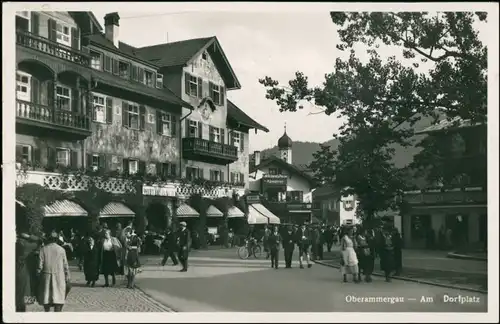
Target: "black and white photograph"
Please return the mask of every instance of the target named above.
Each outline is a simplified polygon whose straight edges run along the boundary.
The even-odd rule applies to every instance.
[[[2,4],[3,44],[3,303],[4,322],[303,322],[498,322],[498,3],[436,2],[407,3],[235,2],[59,2]]]

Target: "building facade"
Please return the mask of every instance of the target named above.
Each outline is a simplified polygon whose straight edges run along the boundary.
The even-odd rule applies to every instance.
[[[280,218],[282,223],[297,223],[310,222],[313,220],[312,213],[312,197],[315,184],[312,177],[292,164],[292,141],[286,133],[286,128],[285,133],[278,141],[279,153],[279,157],[272,156],[268,158],[261,160],[259,151],[254,152],[253,160],[253,164],[250,170],[250,175],[249,188],[251,192],[259,193],[269,210]]]
[[[106,14],[104,29],[91,12],[19,12],[16,17],[16,158],[19,168],[17,185],[36,183],[54,190],[83,191],[89,188],[91,178],[99,188],[117,195],[133,191],[137,194],[150,215],[174,215],[188,208],[181,208],[182,202],[195,193],[205,197],[216,198],[230,196],[236,191],[241,195],[248,182],[249,129],[269,131],[253,120],[227,98],[226,91],[241,88],[215,36],[206,40],[183,66],[169,65],[148,56],[148,48],[136,48],[119,40],[120,17],[117,13]],[[135,212],[124,206],[119,207],[114,203],[115,216],[134,216]],[[180,49],[174,45],[173,51],[161,52],[160,58],[166,61],[176,59]],[[85,177],[61,175],[78,170],[84,170]],[[132,178],[141,182],[141,188],[132,187]],[[66,209],[77,208],[70,202],[64,202]],[[111,208],[100,216],[113,217]],[[199,180],[211,181],[211,186],[202,185]]]

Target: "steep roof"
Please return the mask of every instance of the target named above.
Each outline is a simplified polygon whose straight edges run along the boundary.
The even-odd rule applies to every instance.
[[[267,158],[266,158],[258,165],[254,166],[250,169],[250,173],[255,172],[260,169],[268,166],[273,164],[277,164],[292,173],[298,175],[302,177],[308,181],[310,185],[314,186],[315,182],[312,176],[309,175],[309,174],[292,164],[289,164],[283,160],[275,156],[271,156]]]
[[[159,67],[153,63],[154,62],[149,61],[137,53],[137,49],[130,45],[120,41],[117,49],[112,42],[106,38],[104,34],[100,33],[96,33],[88,36],[87,37],[91,44],[105,49],[112,52],[128,57],[151,67],[156,69]]]
[[[243,111],[239,108],[232,102],[229,100],[227,100],[227,119],[231,121],[231,119],[237,123],[241,124],[248,127],[257,129],[261,130],[265,132],[269,132],[269,129],[262,125],[257,122],[250,117]]]
[[[212,58],[228,89],[240,89],[241,86],[217,38],[213,35],[212,37],[200,38],[174,42],[142,47],[136,49],[137,54],[160,67],[176,67],[183,66],[189,63],[200,53],[205,49]]]
[[[477,123],[472,123],[470,119],[462,119],[459,117],[454,117],[456,118],[448,119],[444,118],[436,124],[434,124],[414,133],[417,134],[422,134],[442,131],[454,129],[467,128],[472,127],[476,127],[485,125],[485,123],[475,122]]]

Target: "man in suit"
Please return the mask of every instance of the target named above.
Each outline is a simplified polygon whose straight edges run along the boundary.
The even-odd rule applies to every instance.
[[[179,250],[178,257],[179,255],[179,260],[183,268],[179,271],[181,272],[187,272],[188,268],[188,260],[189,248],[190,236],[189,232],[186,227],[188,227],[187,226],[186,222],[180,222],[180,228],[177,234],[177,243]]]
[[[278,270],[279,256],[279,249],[281,242],[281,237],[279,233],[278,228],[279,227],[275,226],[273,231],[268,237],[268,245],[270,253],[271,262],[271,266]]]
[[[310,252],[311,246],[311,234],[305,223],[303,223],[297,232],[296,241],[299,248],[299,258],[300,268],[302,269],[304,268],[303,264],[304,256],[306,256],[307,266],[308,268],[312,268]]]
[[[295,245],[295,234],[293,229],[291,225],[289,225],[286,232],[284,233],[282,242],[284,250],[285,264],[285,268],[291,268],[292,259]]]
[[[165,233],[165,237],[161,245],[163,252],[163,258],[160,265],[164,266],[167,263],[169,256],[172,260],[175,267],[179,263],[175,254],[176,246],[176,241],[175,234],[170,227],[168,227]]]

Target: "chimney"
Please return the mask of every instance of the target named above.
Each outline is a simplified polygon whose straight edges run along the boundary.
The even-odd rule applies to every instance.
[[[254,151],[254,162],[256,166],[260,164],[261,162],[261,152],[259,151]]]
[[[109,13],[105,15],[104,19],[105,23],[105,37],[114,44],[114,45],[117,49],[119,46],[119,20],[120,18],[117,11],[112,13]]]

